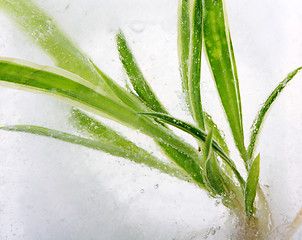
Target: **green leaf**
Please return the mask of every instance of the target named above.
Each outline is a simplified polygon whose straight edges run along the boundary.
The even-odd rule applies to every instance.
[[[302,68],[302,67],[299,67],[287,75],[287,77],[282,81],[279,84],[270,95],[267,99],[258,113],[253,123],[251,128],[251,132],[250,143],[248,147],[248,153],[251,159],[253,156],[253,154],[260,130],[266,114],[270,107],[277,97],[287,85],[293,78]]]
[[[178,40],[178,51],[180,70],[184,94],[190,111],[194,120],[199,128],[205,130],[204,121],[204,116],[202,108],[200,92],[200,73],[201,63],[202,41],[202,0],[192,0],[190,1],[180,1],[179,5]]]
[[[185,94],[186,100],[188,104],[189,102],[189,95],[188,97],[189,88],[188,84],[189,70],[190,38],[191,31],[190,14],[190,0],[179,0],[178,9],[178,49],[179,67],[182,83],[183,91]]]
[[[243,159],[247,162],[248,160],[248,156],[244,144],[241,103],[240,97],[238,80],[234,55],[230,37],[224,5],[222,0],[203,0],[203,29],[205,48],[206,53],[211,70],[218,90],[219,95],[231,129],[237,147]]]
[[[194,179],[197,184],[202,188],[205,188],[203,179],[202,174],[203,170],[197,162],[197,161],[190,156],[187,155],[178,150],[171,146],[163,142],[158,142],[159,146],[163,149],[165,154],[173,160],[174,162],[188,173],[192,179]]]
[[[185,122],[162,113],[139,113],[141,114],[155,118],[157,118],[164,122],[169,124],[182,130],[188,133],[197,139],[202,141],[205,142],[207,134],[204,131],[197,128]],[[229,157],[223,150],[215,140],[213,140],[212,145],[213,148],[218,155],[230,166],[240,183],[242,187],[246,185],[242,177],[238,171],[234,163]]]
[[[101,126],[102,130],[99,129],[99,141],[89,139],[81,137],[71,134],[60,131],[55,130],[42,127],[29,125],[13,125],[11,126],[0,127],[1,130],[9,131],[22,132],[49,137],[71,143],[76,144],[93,149],[102,151],[111,155],[128,159],[135,162],[139,164],[143,164],[152,168],[157,169],[166,174],[180,178],[181,180],[185,180],[186,178],[179,169],[174,168],[162,162],[158,159],[143,149],[139,148],[133,143],[121,136],[117,134],[103,125]]]
[[[139,115],[130,108],[111,99],[93,90],[91,84],[77,76],[60,69],[42,66],[22,61],[22,66],[16,59],[14,63],[11,59],[2,59],[0,62],[0,84],[12,87],[18,87],[24,90],[28,90],[53,96],[91,113],[106,117],[111,119],[126,126],[136,129],[160,142],[164,142],[183,154],[190,157],[188,161],[183,161],[182,165],[185,169],[196,169],[199,171],[189,174],[198,175],[202,170],[198,165],[195,160],[199,158],[198,151],[171,132],[172,131],[163,127],[147,118],[141,115]]]
[[[215,155],[212,150],[214,128],[212,127],[207,136],[205,141],[205,145],[206,159],[203,173],[204,181],[211,194],[214,196],[216,195],[225,196],[225,191],[223,181],[217,161]]]
[[[211,128],[214,127],[213,132],[213,138],[221,147],[226,154],[229,155],[230,152],[223,136],[224,136],[224,134],[213,121],[211,116],[205,112],[204,113],[204,118],[207,132],[208,130],[209,132]]]
[[[202,4],[201,0],[192,0],[191,21],[191,31],[189,51],[190,51],[189,58],[189,66],[188,85],[188,89],[189,107],[191,110],[192,116],[196,123],[197,127],[203,130],[205,129],[204,118],[204,114],[202,109],[200,87],[201,60],[202,44]]]
[[[138,95],[149,108],[157,112],[162,112],[166,113],[165,109],[162,105],[157,98],[155,94],[145,79],[140,69],[137,64],[133,55],[126,41],[124,34],[120,31],[116,36],[117,45],[120,59],[135,91]]]
[[[136,122],[139,120],[134,112],[129,108],[108,98],[91,88],[95,87],[87,81],[77,76],[57,68],[42,66],[25,61],[3,58],[0,61],[0,80],[3,85],[13,87],[39,92],[50,95],[70,103],[76,106],[92,112],[118,121],[122,123],[132,122]]]
[[[212,152],[213,136],[214,131],[214,127],[212,125],[212,127],[208,133],[205,140],[205,147],[206,159],[209,160],[207,159],[211,158]]]
[[[56,24],[54,20],[49,16],[40,8],[30,0],[0,0],[0,7],[5,10],[9,17],[11,17],[31,39],[45,51],[54,61],[57,66],[88,80],[95,85],[98,86],[100,91],[107,96],[111,96],[111,91],[102,80],[92,66],[85,55],[78,48],[64,33]]]
[[[247,183],[246,181],[245,198],[245,205],[246,215],[249,221],[254,211],[254,207],[253,206],[256,195],[259,180],[260,164],[260,153],[255,159],[252,164],[248,174]]]

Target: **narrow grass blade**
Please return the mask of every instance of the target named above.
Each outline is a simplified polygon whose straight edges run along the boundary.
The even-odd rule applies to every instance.
[[[189,88],[188,84],[189,68],[190,40],[191,27],[190,20],[190,4],[191,0],[179,0],[178,9],[178,53],[180,72],[182,82],[183,92],[184,92],[187,103],[189,103],[189,98],[188,94]]]
[[[218,91],[224,109],[237,147],[244,160],[247,161],[248,157],[244,144],[241,103],[236,68],[232,45],[227,22],[227,17],[224,8],[225,8],[222,0],[203,0],[203,29],[205,48],[206,53]]]
[[[157,112],[162,112],[166,113],[165,109],[162,105],[157,98],[155,94],[145,79],[139,67],[136,62],[134,57],[126,41],[124,34],[120,31],[116,36],[116,40],[120,59],[135,91],[138,95],[149,108]]]
[[[205,112],[204,113],[204,117],[205,115],[204,121],[205,119],[206,130],[209,131],[214,125],[213,134],[213,138],[221,147],[226,154],[229,155],[230,152],[223,136],[225,135],[223,133],[214,122],[211,116]]]
[[[207,134],[203,131],[193,126],[178,119],[172,117],[165,114],[159,113],[139,113],[141,114],[160,119],[162,121],[180,129],[188,133],[199,140],[205,142]],[[242,187],[246,185],[242,177],[238,171],[234,163],[222,149],[218,144],[217,142],[213,140],[212,145],[213,148],[218,155],[231,167],[233,171],[240,183]]]
[[[128,159],[135,162],[139,164],[143,164],[151,168],[156,169],[171,176],[174,176],[181,179],[181,180],[185,180],[186,178],[179,169],[174,168],[162,162],[158,159],[143,149],[139,148],[135,144],[124,138],[119,135],[118,136],[118,141],[114,141],[110,140],[112,137],[116,137],[118,135],[113,136],[102,136],[100,141],[93,140],[81,137],[71,134],[51,129],[38,126],[26,125],[15,125],[11,126],[0,127],[1,130],[9,131],[22,132],[49,137],[71,143],[76,144],[93,149],[102,151],[111,155]],[[108,129],[106,129],[101,133],[108,134]],[[112,130],[111,132],[109,134],[112,134]]]
[[[191,10],[191,31],[189,51],[190,51],[189,58],[189,64],[188,85],[188,89],[189,107],[191,111],[194,120],[198,128],[204,130],[205,128],[204,119],[204,115],[202,107],[201,99],[200,86],[201,63],[202,41],[202,0],[193,0]]]
[[[287,75],[287,77],[282,81],[279,84],[270,95],[267,99],[258,113],[252,125],[251,129],[251,133],[250,142],[248,148],[248,153],[251,159],[253,156],[253,154],[259,133],[261,129],[262,124],[265,118],[266,114],[270,107],[277,97],[287,85],[293,78],[302,68],[302,67],[299,67]]]
[[[245,195],[245,205],[246,215],[249,221],[254,211],[254,207],[253,206],[256,195],[259,180],[260,164],[260,153],[255,159],[252,164],[249,171],[247,180],[246,184]]]
[[[88,80],[95,85],[100,85],[99,88],[103,90],[103,94],[107,94],[110,95],[110,90],[98,75],[86,57],[78,48],[64,33],[56,24],[54,20],[49,16],[31,0],[0,0],[0,6],[21,28],[24,32],[52,58],[57,66],[80,76]]]

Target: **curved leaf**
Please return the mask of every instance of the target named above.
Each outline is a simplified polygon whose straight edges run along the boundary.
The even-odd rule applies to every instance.
[[[157,98],[155,94],[145,79],[140,69],[137,64],[133,55],[126,41],[124,34],[120,31],[116,36],[116,40],[120,59],[135,91],[138,95],[149,108],[157,112],[166,112],[165,108],[162,105]]]
[[[258,113],[253,123],[251,128],[251,132],[250,143],[248,147],[248,153],[251,159],[253,156],[253,154],[259,133],[261,129],[262,124],[266,114],[270,107],[277,97],[298,72],[302,69],[302,67],[299,67],[287,75],[287,77],[282,81],[279,84],[270,95],[267,99]]]

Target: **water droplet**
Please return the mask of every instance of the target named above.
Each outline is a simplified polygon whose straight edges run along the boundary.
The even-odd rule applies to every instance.
[[[143,193],[144,193],[144,189],[141,189],[140,192]]]
[[[155,186],[154,184],[154,189],[158,189],[159,185],[160,184],[156,184]]]

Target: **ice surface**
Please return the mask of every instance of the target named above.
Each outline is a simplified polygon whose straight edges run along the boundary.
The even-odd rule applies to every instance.
[[[230,218],[222,205],[218,205],[203,192],[194,186],[103,153],[41,137],[18,133],[0,132],[0,239],[72,239],[121,240],[140,239],[153,240],[226,239],[230,237],[233,228],[227,222]],[[183,111],[181,91],[177,64],[176,35],[177,1],[167,0],[85,0],[39,0],[39,4],[45,8],[71,37],[103,70],[120,83],[124,84],[125,76],[118,59],[114,41],[114,34],[119,28],[123,29],[137,60],[154,90],[173,115],[189,121],[187,112]],[[226,1],[239,75],[245,128],[247,132],[258,109],[273,88],[291,71],[302,64],[302,24],[300,10],[302,6],[300,1],[274,1],[274,5],[270,0],[238,1]],[[270,185],[267,190],[277,224],[284,224],[292,220],[302,205],[301,171],[302,117],[301,73],[292,82],[271,110],[266,120],[257,151],[261,153],[261,183]],[[13,124],[34,124],[71,131],[68,121],[70,106],[52,98],[0,87],[0,125]],[[52,65],[51,60],[16,28],[5,15],[0,14],[0,56],[16,57],[43,64]],[[205,107],[224,130],[227,126],[218,99],[214,94],[214,85],[208,82],[210,75],[205,71],[202,79]],[[146,140],[133,132],[126,133],[142,146]],[[302,235],[301,228],[294,239],[300,239]],[[152,151],[158,150],[150,143],[148,148]],[[231,139],[229,131],[225,131],[227,139]],[[124,128],[116,126],[124,132]]]

